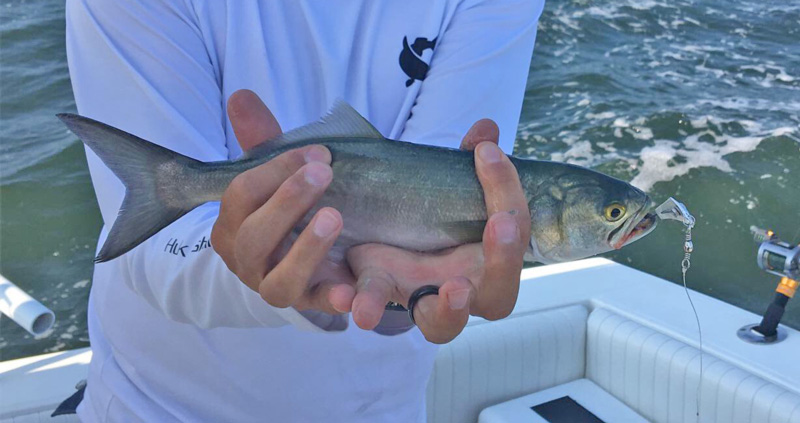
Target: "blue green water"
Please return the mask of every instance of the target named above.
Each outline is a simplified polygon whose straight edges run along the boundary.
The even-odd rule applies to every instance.
[[[689,285],[697,290],[761,314],[778,280],[760,271],[755,264],[756,247],[747,229],[752,225],[771,227],[787,240],[800,243],[800,42],[800,2],[626,0],[622,1],[549,1],[542,17],[518,135],[517,154],[590,166],[630,181],[648,190],[659,201],[672,195],[685,202],[698,219]],[[63,2],[43,0],[18,1],[0,0],[0,272],[52,308],[58,316],[53,334],[36,341],[7,318],[0,318],[0,360],[84,346],[88,343],[85,312],[90,286],[93,253],[101,223],[80,143],[54,117],[55,112],[74,111],[64,48]],[[609,257],[673,281],[679,281],[683,231],[679,224],[663,224],[652,235]],[[800,329],[800,300],[789,304],[785,321]]]

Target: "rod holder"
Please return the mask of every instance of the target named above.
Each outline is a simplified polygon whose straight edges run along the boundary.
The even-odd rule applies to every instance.
[[[785,310],[786,305],[793,296],[798,286],[798,282],[789,278],[784,277],[778,285],[772,302],[768,307],[760,323],[756,324],[747,325],[739,329],[737,335],[746,342],[758,344],[770,344],[780,342],[789,336],[784,328],[778,327]]]
[[[775,334],[771,336],[766,336],[757,330],[758,324],[752,324],[744,326],[737,331],[737,334],[739,338],[746,342],[754,344],[771,344],[780,342],[787,338],[788,335],[786,330],[781,327],[776,328]]]

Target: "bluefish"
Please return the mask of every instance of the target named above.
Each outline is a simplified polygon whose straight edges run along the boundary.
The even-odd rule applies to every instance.
[[[379,243],[422,252],[439,250],[481,240],[487,217],[482,188],[476,175],[473,152],[385,139],[370,123],[347,104],[340,101],[321,120],[286,133],[251,150],[237,161],[201,162],[177,153],[100,122],[74,114],[57,115],[114,173],[126,187],[126,194],[118,215],[95,261],[105,262],[126,253],[199,205],[218,200],[234,177],[291,149],[313,144],[327,146],[332,156],[333,181],[317,204],[295,228],[295,233],[303,228],[318,209],[327,206],[334,207],[343,215],[344,227],[332,253],[342,257],[348,247],[365,243]],[[531,215],[531,231],[526,260],[550,263],[580,259],[621,247],[644,236],[656,226],[657,218],[650,210],[654,205],[647,194],[627,183],[595,171],[570,164],[515,158],[509,158],[517,169]]]

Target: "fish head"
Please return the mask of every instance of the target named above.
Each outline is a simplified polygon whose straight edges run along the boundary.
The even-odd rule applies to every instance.
[[[529,201],[532,222],[531,237],[526,259],[546,263],[569,261],[588,257],[623,247],[645,236],[655,228],[658,219],[652,211],[655,204],[645,192],[625,182],[594,171],[576,166],[571,166],[556,176],[538,184]]]

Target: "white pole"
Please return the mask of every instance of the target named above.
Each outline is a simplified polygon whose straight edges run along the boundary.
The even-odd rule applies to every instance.
[[[0,311],[33,335],[37,337],[47,333],[53,325],[55,318],[54,313],[0,274]]]

